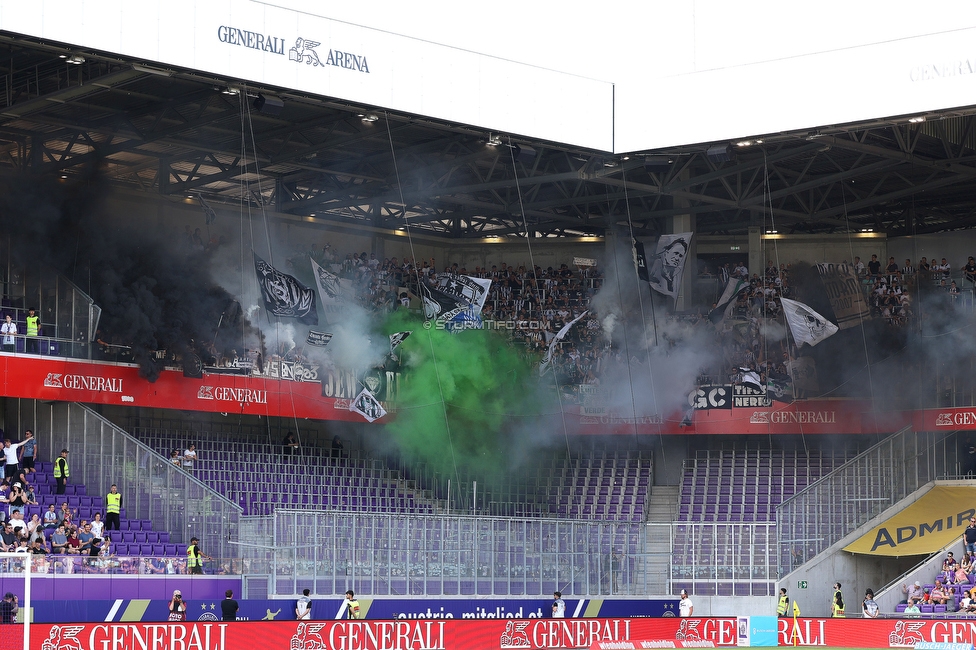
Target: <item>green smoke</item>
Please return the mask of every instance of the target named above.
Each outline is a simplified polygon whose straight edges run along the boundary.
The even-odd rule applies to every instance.
[[[468,330],[456,333],[435,329],[424,329],[422,320],[398,311],[384,324],[386,333],[408,330],[414,332],[398,349],[403,366],[396,413],[387,428],[408,460],[425,462],[443,476],[454,476],[457,470],[475,471],[482,476],[501,473],[512,455],[513,437],[530,428],[545,409],[539,398],[537,362],[524,361],[502,331]]]

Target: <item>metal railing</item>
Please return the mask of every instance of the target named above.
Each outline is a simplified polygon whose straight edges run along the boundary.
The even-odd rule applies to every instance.
[[[306,587],[317,593],[341,593],[350,588],[363,595],[547,595],[558,590],[578,596],[648,593],[643,525],[625,522],[353,513],[349,512],[278,510],[268,517],[247,517],[241,520],[240,537],[241,553],[251,579],[257,574],[267,575],[267,586],[247,580],[248,593],[294,596]]]
[[[958,440],[955,432],[915,432],[912,427],[904,427],[779,505],[776,512],[778,543],[779,577],[783,577],[793,569],[828,548],[896,503],[932,480],[955,477],[960,474]]]
[[[682,588],[694,595],[765,596],[775,593],[776,561],[776,526],[771,523],[752,523],[682,522],[678,523],[650,523],[646,524],[649,549],[659,550],[665,542],[670,544],[665,565],[660,565],[662,553],[650,553],[648,559],[653,561],[643,568],[649,573],[650,593],[678,593]]]
[[[69,484],[84,484],[89,495],[105,495],[113,483],[118,486],[126,519],[151,520],[154,530],[170,531],[171,543],[187,544],[191,537],[197,537],[204,552],[215,557],[229,558],[238,557],[237,547],[227,541],[236,538],[241,508],[204,484],[87,407],[70,402],[44,402],[28,399],[10,399],[5,423],[16,430],[32,429],[38,442],[39,461],[53,461],[63,448],[69,450]]]

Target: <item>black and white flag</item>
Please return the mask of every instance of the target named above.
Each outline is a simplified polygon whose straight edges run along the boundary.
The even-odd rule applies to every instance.
[[[332,333],[321,332],[313,330],[309,330],[306,341],[307,345],[322,347],[326,347],[332,339],[333,335]]]
[[[491,280],[453,274],[444,273],[436,275],[433,286],[422,281],[420,285],[424,314],[427,319],[439,319],[446,323],[459,323],[463,321],[474,321],[480,323],[480,315],[491,284]]]
[[[762,378],[756,371],[746,367],[742,367],[740,370],[740,383],[750,387],[758,391],[764,391],[765,388],[762,382]]]
[[[216,219],[216,213],[214,209],[206,202],[202,195],[198,195],[199,200],[202,208],[205,215],[205,224],[208,225],[215,223]]]
[[[367,421],[372,422],[384,416],[386,412],[382,405],[368,389],[364,388],[350,404],[349,410],[358,413],[364,417]]]
[[[780,297],[785,317],[798,347],[805,343],[814,346],[837,332],[839,327],[806,305],[797,301]]]
[[[643,243],[635,239],[633,251],[635,266],[640,280],[649,281],[650,279],[648,271],[645,248]]]
[[[730,278],[726,287],[715,308],[709,312],[709,319],[714,323],[719,323],[730,314],[736,303],[738,295],[741,291],[749,286],[748,282],[740,278]]]
[[[552,359],[556,345],[566,336],[572,327],[589,312],[585,311],[574,319],[563,326],[549,341],[547,351],[540,365],[539,370],[540,377],[544,375],[551,365]]]
[[[316,307],[315,292],[305,286],[293,276],[281,273],[254,253],[255,268],[266,308],[270,313],[278,317],[289,317],[298,319],[302,323],[313,325],[318,325],[318,316]]]
[[[409,337],[412,331],[404,331],[396,333],[390,335],[390,351],[392,355],[396,348],[408,337]]]
[[[654,258],[650,263],[649,274],[649,285],[655,290],[672,298],[676,298],[680,290],[683,271],[693,232],[662,235],[657,242]]]

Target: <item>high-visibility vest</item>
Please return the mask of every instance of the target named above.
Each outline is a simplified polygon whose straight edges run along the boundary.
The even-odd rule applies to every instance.
[[[68,462],[66,458],[61,458],[59,457],[56,461],[54,467],[54,478],[70,477],[69,476]]]
[[[846,617],[845,609],[841,607],[834,603],[832,606],[832,616],[836,618],[842,618]]]
[[[37,336],[39,331],[39,316],[29,316],[26,318],[27,336]]]
[[[787,614],[789,599],[787,595],[781,595],[779,598],[779,602],[777,608],[777,614],[781,616]]]
[[[122,494],[118,493],[108,493],[106,496],[106,512],[112,514],[119,514]]]
[[[197,551],[195,545],[192,545],[187,547],[188,565],[190,567],[202,566],[202,559]]]

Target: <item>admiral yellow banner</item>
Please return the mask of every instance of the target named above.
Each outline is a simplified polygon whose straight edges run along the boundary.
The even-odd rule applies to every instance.
[[[955,541],[960,541],[964,530],[968,525],[969,518],[976,515],[976,488],[962,487],[936,486],[911,505],[843,549],[853,553],[894,556],[925,555],[933,553]]]

